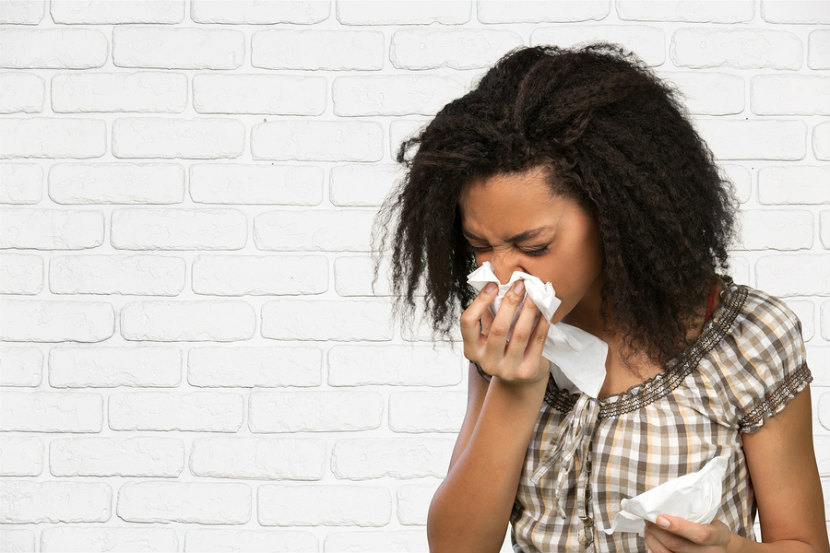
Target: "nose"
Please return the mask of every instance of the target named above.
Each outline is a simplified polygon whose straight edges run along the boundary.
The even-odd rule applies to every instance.
[[[517,258],[508,252],[503,252],[501,253],[494,253],[489,260],[493,268],[494,273],[502,284],[506,284],[510,279],[514,271],[518,271],[527,272],[521,264],[519,263]]]

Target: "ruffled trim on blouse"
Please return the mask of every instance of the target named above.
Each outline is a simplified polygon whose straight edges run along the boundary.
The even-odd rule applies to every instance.
[[[721,275],[724,287],[721,293],[721,302],[715,309],[711,319],[705,323],[698,339],[677,356],[666,363],[664,371],[621,393],[597,399],[600,404],[599,419],[615,417],[637,410],[664,397],[678,387],[685,378],[697,367],[700,360],[719,343],[730,331],[747,298],[747,287],[736,285],[728,275]],[[549,379],[545,400],[547,404],[561,412],[567,412],[572,409],[579,395],[557,387],[553,379]]]
[[[739,420],[740,431],[744,433],[755,433],[763,426],[767,419],[780,413],[795,396],[806,388],[813,379],[810,371],[805,361],[797,370],[785,377],[781,384],[766,395],[761,403]]]

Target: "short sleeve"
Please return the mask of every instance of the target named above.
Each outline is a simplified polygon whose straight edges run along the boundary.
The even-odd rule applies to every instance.
[[[789,401],[809,385],[813,378],[806,362],[806,355],[800,319],[779,299],[755,290],[747,299],[743,319],[733,334],[740,370],[729,371],[729,385],[735,395],[739,431],[745,433],[754,433],[764,425],[765,421],[783,411]]]

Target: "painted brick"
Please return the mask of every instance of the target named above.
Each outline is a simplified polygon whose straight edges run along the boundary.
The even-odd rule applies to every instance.
[[[214,524],[243,524],[251,520],[251,489],[247,484],[237,483],[174,482],[150,481],[148,482],[133,482],[122,485],[118,491],[117,504],[117,515],[127,522],[167,522]]]
[[[403,141],[419,134],[421,130],[425,129],[428,122],[427,120],[397,120],[391,122],[389,126],[390,130],[390,152],[392,159],[397,159],[398,151]]]
[[[632,51],[649,66],[657,66],[663,64],[666,58],[666,42],[665,31],[659,27],[655,26],[623,25],[610,25],[573,25],[542,27],[535,30],[531,33],[531,45],[539,45],[552,44],[564,47],[574,46],[584,42],[607,41],[615,43],[624,44],[625,48]]]
[[[104,215],[101,211],[44,209],[15,207],[0,209],[0,248],[21,248],[51,250],[72,250],[92,248],[103,244],[104,228]]]
[[[403,485],[398,488],[396,493],[397,505],[397,516],[402,525],[426,525],[427,521],[427,514],[431,500],[438,486],[438,482],[427,484],[409,484]]]
[[[35,204],[41,201],[43,184],[43,170],[40,165],[32,163],[0,163],[0,204]]]
[[[830,340],[830,302],[824,302],[821,304],[820,317],[821,333],[821,337],[825,340]]]
[[[236,209],[125,208],[113,210],[111,222],[111,238],[113,247],[117,249],[140,250],[194,250],[205,249],[228,250],[242,249],[247,241],[248,225],[245,213]]]
[[[379,161],[382,157],[383,131],[379,123],[366,121],[322,121],[288,120],[278,122],[260,123],[254,126],[251,132],[251,151],[253,159],[316,161]]]
[[[818,466],[820,476],[830,476],[830,436],[824,436],[818,435],[813,437],[814,443],[814,449]]]
[[[176,438],[154,437],[112,438],[74,438],[53,440],[50,444],[49,453],[49,461],[50,471],[53,476],[110,476],[175,477],[180,475],[184,469],[185,448],[183,440]]]
[[[55,294],[123,294],[173,296],[177,295],[184,289],[186,264],[184,260],[176,256],[140,255],[72,255],[56,256],[50,261],[49,272],[50,291]]]
[[[214,438],[194,440],[190,456],[189,468],[193,475],[205,477],[253,479],[261,480],[320,480],[323,476],[327,463],[326,448],[324,440],[302,439],[277,439],[265,438],[218,437]]]
[[[0,253],[0,294],[9,294],[32,295],[38,294],[43,289],[44,281],[44,261],[42,257],[30,254]]]
[[[483,23],[526,23],[583,21],[604,19],[610,12],[611,1],[607,0],[590,0],[578,2],[563,0],[530,1],[518,2],[507,0],[477,0],[477,12],[478,20]]]
[[[807,129],[804,122],[796,120],[719,120],[709,119],[696,121],[696,127],[716,157],[721,160],[744,159],[795,160],[803,159],[806,153],[806,141]]]
[[[217,2],[209,0],[193,0],[190,14],[193,21],[200,23],[235,24],[274,24],[279,23],[312,24],[321,22],[328,18],[330,10],[330,0],[281,1],[276,3],[251,0],[236,1],[232,3]]]
[[[523,38],[514,31],[469,29],[450,30],[427,28],[399,30],[395,32],[391,40],[390,60],[393,66],[400,69],[417,70],[447,67],[454,69],[469,69],[490,67],[502,56],[510,50],[523,45]],[[479,3],[479,11],[483,4]]]
[[[315,210],[278,210],[261,213],[253,219],[253,239],[257,248],[263,250],[304,251],[369,251],[373,220],[376,212],[368,209],[343,209],[339,210],[317,209]]]
[[[49,173],[49,197],[55,202],[61,204],[168,204],[181,203],[184,198],[185,171],[180,165],[168,163],[151,163],[59,163],[52,166]]]
[[[257,502],[258,522],[264,526],[364,526],[379,527],[387,525],[391,518],[392,501],[390,492],[386,488],[363,486],[284,486],[267,484],[258,487]]]
[[[55,392],[28,391],[24,392],[0,392],[0,430],[7,431],[34,432],[100,432],[102,427],[104,402],[100,394],[80,392]],[[4,517],[0,509],[0,521]]]
[[[332,300],[282,299],[277,301],[263,303],[262,309],[262,337],[282,340],[385,341],[391,339],[393,334],[391,312],[391,305],[385,301],[357,300]],[[342,323],[348,321],[347,325]]]
[[[68,118],[38,117],[27,119],[4,118],[0,131],[0,144],[4,145],[0,153],[0,159],[20,157],[29,158],[68,158],[83,159],[103,156],[106,152],[106,124],[104,120]]]
[[[748,260],[744,258],[736,256],[731,256],[729,260],[730,266],[728,273],[732,276],[735,282],[741,284],[752,285],[750,266],[750,264]]]
[[[800,166],[785,166],[761,168],[758,172],[759,199],[762,204],[825,204],[830,202],[830,166]]]
[[[454,323],[450,328],[450,333],[449,338],[439,334],[435,330],[431,319],[421,312],[416,313],[413,321],[406,321],[401,328],[401,334],[404,339],[408,341],[447,342],[461,342],[460,325]]]
[[[185,74],[146,71],[127,73],[75,73],[55,75],[51,81],[52,111],[56,113],[97,112],[153,112],[182,113],[187,107],[187,96],[188,80]]]
[[[6,477],[13,476],[39,476],[43,471],[44,444],[40,438],[31,437],[5,436],[0,435],[0,476]]]
[[[671,41],[670,56],[675,65],[686,67],[730,67],[740,69],[770,68],[775,69],[800,69],[803,59],[803,44],[796,34],[784,31],[681,28],[674,32]]]
[[[416,386],[449,386],[461,383],[461,353],[453,351],[446,347],[422,345],[392,345],[388,346],[335,346],[328,353],[328,385],[335,386],[391,385]]]
[[[241,395],[232,393],[210,392],[133,392],[112,394],[109,398],[109,424],[113,430],[165,430],[235,432],[241,428],[244,416],[244,400]]]
[[[93,342],[102,341],[114,335],[115,319],[113,306],[107,302],[73,301],[0,300],[0,340],[15,341],[59,342],[64,341]]]
[[[687,72],[669,72],[660,74],[661,78],[667,79],[678,86],[683,96],[682,101],[692,114],[719,115],[738,114],[744,110],[745,103],[744,98],[745,93],[744,79],[739,76],[725,73]]]
[[[6,346],[0,348],[0,386],[17,386],[34,387],[39,385],[42,379],[43,355],[36,347],[24,347]]]
[[[342,25],[404,25],[437,23],[444,24],[461,24],[469,21],[471,14],[471,0],[426,0],[418,2],[376,2],[369,0],[351,0],[336,2],[336,18]]]
[[[112,56],[113,64],[118,67],[131,67],[173,69],[235,69],[241,66],[245,56],[245,34],[241,31],[225,29],[185,28],[170,28],[146,26],[114,26],[112,32]]]
[[[120,313],[121,333],[126,340],[181,341],[216,341],[223,342],[250,339],[254,334],[256,323],[256,314],[254,308],[246,302],[238,301],[200,301],[141,301],[128,303],[123,306]]]
[[[118,158],[183,158],[200,159],[233,158],[240,156],[244,152],[246,128],[242,122],[227,118],[203,118],[181,119],[143,117],[115,119],[112,124],[112,147],[113,155]]]
[[[808,66],[812,69],[830,69],[830,30],[815,30],[810,33],[808,39]]]
[[[765,256],[758,259],[756,266],[758,288],[777,296],[808,295],[830,296],[830,257],[825,254],[814,255],[806,254],[790,255]]]
[[[825,430],[830,430],[830,392],[824,392],[819,396],[818,407],[818,414],[820,423]]]
[[[169,347],[143,346],[135,347],[100,346],[90,347],[54,347],[49,352],[49,385],[57,388],[72,387],[97,387],[106,388],[122,386],[175,387],[181,383],[182,363],[182,352],[177,348]]]
[[[445,477],[454,442],[450,439],[424,438],[397,438],[367,438],[338,440],[334,446],[331,457],[331,469],[337,479],[361,480],[386,477],[398,478]]]
[[[15,113],[37,113],[43,111],[45,95],[46,82],[42,77],[35,75],[10,72],[2,72],[0,76],[0,86],[4,92],[0,98],[0,113],[6,114]]]
[[[336,258],[334,263],[335,283],[335,289],[340,296],[389,296],[391,292],[391,274],[388,259],[384,258],[381,263],[377,281],[373,283],[374,277],[373,270],[374,262],[368,255],[352,255],[350,256],[340,256]]]
[[[190,195],[195,203],[243,204],[319,205],[322,201],[324,174],[323,168],[312,166],[283,166],[240,164],[195,164],[190,166]]]
[[[193,260],[192,275],[193,289],[195,293],[225,296],[248,295],[284,295],[319,294],[328,290],[328,260],[323,255],[280,255],[258,256],[226,255],[199,255]]]
[[[0,5],[0,23],[5,24],[21,24],[36,25],[42,21],[46,12],[46,3],[43,1],[7,1]],[[0,547],[0,550],[7,551],[11,551],[15,549],[11,548]],[[26,531],[20,531],[25,534],[29,534],[32,532]]]
[[[801,300],[788,298],[784,300],[788,307],[792,309],[802,324],[802,335],[805,341],[811,340],[815,334],[815,326],[814,322],[815,316],[815,306],[813,302],[808,300]]]
[[[816,158],[822,160],[830,160],[830,122],[825,122],[816,125],[813,129],[812,136],[812,140],[813,152]]]
[[[271,75],[243,74],[235,73],[231,75],[219,75],[205,74],[193,76],[193,100],[194,110],[199,113],[236,113],[298,115],[319,115],[325,110],[327,95],[327,80],[323,77],[304,77]]]
[[[258,31],[251,36],[251,64],[255,67],[269,69],[329,70],[380,70],[384,64],[385,39],[383,33],[374,31],[312,30],[298,30],[281,29]]]
[[[114,24],[137,23],[153,23],[164,24],[183,23],[185,14],[185,6],[173,1],[164,2],[134,3],[115,3],[105,0],[87,0],[83,1],[61,1],[50,5],[50,15],[55,23],[74,24]]]
[[[110,519],[112,491],[108,483],[87,482],[6,480],[0,482],[0,496],[4,499],[0,504],[0,523],[38,523],[105,522]]]
[[[193,386],[204,387],[268,387],[299,386],[304,387],[319,386],[322,381],[321,373],[322,353],[318,347],[198,347],[190,349],[188,357],[188,383]]]
[[[31,530],[19,529],[0,529],[0,551],[19,552],[32,552],[36,551],[35,546],[35,534]],[[26,5],[34,6],[38,4],[33,2],[25,2]],[[5,12],[0,9],[0,15],[5,16]]]
[[[0,38],[0,67],[27,69],[86,69],[103,67],[107,60],[109,47],[107,37],[103,32],[93,29],[73,29],[69,28],[47,29],[24,29],[4,28]]]
[[[425,530],[389,530],[384,532],[369,532],[365,531],[353,532],[331,532],[326,535],[325,546],[325,552],[360,551],[368,553],[379,553],[415,551],[429,551]]]
[[[396,392],[389,395],[389,427],[396,432],[448,432],[457,433],[460,429],[466,410],[466,393],[453,391],[439,392],[428,392],[415,391],[411,392]]]
[[[830,113],[830,77],[825,77],[810,75],[758,75],[753,77],[750,83],[751,109],[753,113],[764,115],[826,115]]]
[[[813,242],[814,216],[809,210],[743,210],[740,215],[740,237],[735,247],[739,249],[754,250],[799,250],[812,248]]]
[[[55,527],[44,529],[41,535],[41,552],[63,552],[67,551],[90,552],[128,551],[178,551],[178,540],[175,529],[155,528],[104,528]]]
[[[761,13],[762,17],[766,22],[775,23],[818,24],[826,24],[830,23],[830,5],[825,2],[818,2],[811,0],[789,0],[785,2],[773,0],[761,0]]]
[[[693,23],[735,23],[751,21],[754,15],[754,2],[746,0],[718,3],[714,3],[706,1],[687,1],[679,0],[655,2],[651,1],[618,0],[616,4],[618,17],[623,20],[674,21]]]
[[[823,245],[825,249],[830,249],[830,211],[822,211],[820,214],[820,238]]]
[[[331,168],[330,176],[329,198],[332,204],[339,206],[379,206],[387,195],[394,189],[403,176],[402,168],[394,164],[378,164],[368,165],[354,164]]]
[[[235,550],[242,551],[264,551],[284,553],[315,553],[319,551],[319,543],[317,537],[310,532],[294,531],[238,530],[230,529],[195,529],[186,531],[185,552],[205,552],[218,553]]]
[[[739,202],[744,203],[748,202],[752,194],[752,177],[749,170],[745,166],[730,164],[720,164],[719,166],[723,171],[725,175],[734,186],[735,197]]]
[[[383,397],[376,392],[320,391],[293,391],[291,392],[254,392],[249,397],[249,425],[251,432],[315,432],[368,430],[380,427],[384,405]]]
[[[334,114],[341,116],[397,115],[419,114],[424,115],[434,115],[448,102],[466,93],[464,82],[459,78],[428,75],[401,75],[399,76],[341,77],[334,79],[333,90]]]
[[[807,361],[812,373],[814,380],[811,384],[815,387],[830,387],[830,346],[821,346],[810,344],[806,349],[807,357]]]

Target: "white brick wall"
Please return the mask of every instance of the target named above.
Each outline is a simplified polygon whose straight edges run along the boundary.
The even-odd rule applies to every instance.
[[[740,236],[732,251],[734,278],[783,297],[801,319],[813,381],[815,448],[825,488],[830,492],[830,162],[830,1],[741,0],[730,2],[604,0],[574,1],[437,0],[386,2],[351,0],[92,2],[30,0],[0,2],[0,499],[0,551],[426,551],[426,509],[445,469],[465,408],[466,374],[457,331],[452,342],[434,343],[420,316],[405,326],[391,323],[386,266],[372,289],[369,231],[377,207],[402,174],[393,161],[399,144],[450,99],[460,95],[500,56],[517,45],[572,44],[598,39],[619,41],[680,89],[696,125],[734,185],[742,210]]]

